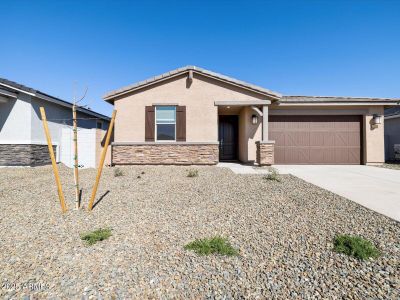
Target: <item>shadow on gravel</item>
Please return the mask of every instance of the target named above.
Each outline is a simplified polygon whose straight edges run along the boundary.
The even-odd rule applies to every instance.
[[[93,210],[104,198],[105,197],[110,193],[110,190],[107,190],[102,196],[101,195],[99,199],[98,197],[98,199],[94,204],[92,208]]]

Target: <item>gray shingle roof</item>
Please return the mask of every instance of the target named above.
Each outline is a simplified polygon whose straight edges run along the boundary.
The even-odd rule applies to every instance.
[[[73,104],[67,101],[58,98],[47,94],[35,89],[26,86],[13,81],[8,80],[3,78],[0,78],[0,84],[3,84],[20,90],[29,93],[33,94],[38,97],[45,96],[42,98],[47,99],[45,98],[50,99],[49,98],[55,101],[56,102],[61,103],[70,107],[72,107]],[[111,121],[109,117],[91,110],[86,108],[80,107],[79,106],[78,110],[84,113],[98,117],[107,121]]]
[[[390,98],[383,98],[361,97],[346,97],[324,96],[287,96],[282,96],[280,101],[284,103],[333,103],[341,102],[345,103],[354,102],[384,102],[390,104],[395,104],[400,101],[400,99]]]
[[[143,81],[138,82],[133,84],[110,92],[104,95],[103,97],[106,101],[110,101],[112,102],[114,98],[122,94],[133,91],[148,85],[156,83],[165,79],[179,75],[190,71],[210,77],[223,81],[246,88],[265,95],[270,96],[274,98],[279,98],[282,96],[278,93],[246,82],[245,82],[217,73],[195,66],[185,66],[148,79]]]
[[[390,107],[392,108],[385,109],[385,116],[391,116],[400,115],[400,105],[396,107]]]

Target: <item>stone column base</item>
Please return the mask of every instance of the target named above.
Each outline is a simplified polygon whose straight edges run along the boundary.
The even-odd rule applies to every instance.
[[[267,165],[268,166],[274,164],[274,149],[275,141],[264,141],[266,142],[261,141],[257,141],[256,143],[257,151],[256,159],[259,166],[263,166]]]
[[[119,165],[140,164],[159,165],[213,165],[218,163],[219,155],[218,142],[214,143],[202,143],[180,142],[157,143],[155,142],[147,142],[142,143],[112,143],[112,165]]]

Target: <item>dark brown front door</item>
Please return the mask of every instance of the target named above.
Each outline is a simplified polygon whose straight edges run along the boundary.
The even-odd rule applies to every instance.
[[[238,116],[233,115],[229,115],[225,116],[220,114],[219,119],[219,160],[237,160],[238,138]]]
[[[269,123],[269,139],[275,140],[275,164],[360,164],[362,161],[362,141],[361,137],[362,127],[361,116],[302,116],[285,116],[271,115]]]

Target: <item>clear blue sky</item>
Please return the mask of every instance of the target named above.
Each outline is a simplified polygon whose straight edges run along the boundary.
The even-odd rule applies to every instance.
[[[109,115],[113,107],[102,100],[102,95],[109,91],[185,65],[195,65],[289,95],[323,95],[389,97],[400,97],[400,1],[350,1],[240,1],[74,1],[33,1],[1,0],[0,5],[1,17],[0,76],[32,87],[52,95],[71,101],[74,80],[82,91],[87,84],[89,90],[86,103],[93,109]]]

